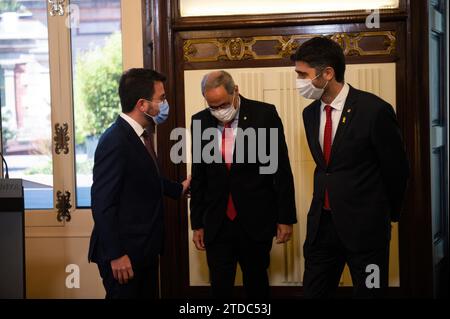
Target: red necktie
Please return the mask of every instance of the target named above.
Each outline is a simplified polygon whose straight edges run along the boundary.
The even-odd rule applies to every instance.
[[[222,132],[222,157],[225,163],[228,170],[230,170],[233,157],[233,152],[234,136],[233,131],[231,128],[231,123],[226,123]],[[237,214],[232,198],[231,192],[230,192],[228,200],[226,213],[228,218],[233,221],[236,218]]]
[[[331,150],[332,142],[332,119],[331,115],[332,111],[332,107],[330,105],[326,105],[325,107],[326,115],[326,120],[324,133],[323,150],[324,157],[327,165],[329,164]],[[325,198],[324,207],[325,209],[330,210],[329,198],[327,189],[325,189]]]

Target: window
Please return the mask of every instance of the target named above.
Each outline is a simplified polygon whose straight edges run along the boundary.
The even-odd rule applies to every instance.
[[[79,0],[72,0],[71,4],[76,5],[79,12],[79,19],[73,19],[71,31],[72,61],[75,130],[76,194],[77,207],[90,207],[90,188],[92,184],[92,173],[94,154],[100,135],[113,123],[120,111],[120,103],[118,93],[118,84],[122,71],[121,17],[120,0],[87,1]]]
[[[2,0],[0,7],[0,103],[1,107],[2,151],[8,163],[11,178],[24,179],[25,209],[52,210],[55,206],[54,199],[58,191],[70,191],[72,206],[75,198],[77,207],[90,207],[90,189],[92,182],[93,157],[99,136],[114,121],[120,110],[117,88],[122,69],[121,0],[67,0],[62,7],[62,14],[50,15],[51,5],[48,1],[36,0]],[[56,125],[64,129],[67,123],[68,153],[55,151]],[[73,179],[76,185],[74,196],[72,192]],[[75,162],[68,165],[67,161],[73,158]]]
[[[15,1],[3,1],[0,10],[0,72],[2,147],[2,151],[9,165],[9,173],[11,178],[20,178],[24,179],[25,203],[26,209],[47,209],[53,207],[53,162],[52,155],[50,83],[49,60],[48,30],[46,13],[48,8],[45,1],[29,1],[25,2]]]
[[[182,17],[199,16],[237,15],[252,14],[300,13],[319,12],[351,11],[356,10],[379,9],[393,9],[399,7],[399,0],[323,0],[318,5],[318,1],[310,0],[280,0],[276,1],[270,0],[248,0],[244,1],[238,0],[219,0],[206,2],[203,0],[180,0],[180,12]]]

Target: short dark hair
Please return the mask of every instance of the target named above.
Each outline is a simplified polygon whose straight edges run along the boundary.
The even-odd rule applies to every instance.
[[[335,72],[335,77],[338,82],[344,82],[344,77],[346,65],[345,64],[345,57],[342,49],[338,43],[326,37],[315,37],[303,43],[291,57],[291,61],[302,61],[307,63],[318,72],[327,67],[332,67]]]
[[[134,108],[139,99],[145,99],[149,100],[153,97],[154,91],[154,85],[155,81],[166,82],[166,77],[154,70],[141,68],[133,68],[124,72],[120,78],[119,89],[118,88],[122,110],[122,112],[127,113],[131,112]]]

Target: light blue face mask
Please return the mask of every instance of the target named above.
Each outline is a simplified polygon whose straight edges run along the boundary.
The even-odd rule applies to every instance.
[[[145,114],[149,117],[151,117],[157,126],[158,125],[164,123],[167,119],[169,115],[169,111],[170,107],[167,100],[165,100],[159,103],[159,112],[156,116],[152,116],[149,114],[145,112],[143,113]]]
[[[162,101],[164,102],[159,103],[159,107],[160,111],[159,112],[156,116],[152,117],[156,125],[158,125],[164,123],[167,119],[169,115],[169,111],[170,107],[168,101],[166,100]]]

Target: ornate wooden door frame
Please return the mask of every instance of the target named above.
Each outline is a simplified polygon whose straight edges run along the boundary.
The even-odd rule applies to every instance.
[[[179,16],[178,1],[143,0],[145,66],[154,68],[168,76],[166,91],[173,115],[169,117],[169,121],[158,128],[158,154],[161,159],[163,172],[169,179],[184,180],[186,173],[186,165],[175,165],[169,161],[170,148],[172,143],[168,143],[171,130],[176,127],[185,127],[183,70],[218,68],[255,67],[272,67],[292,65],[289,56],[298,44],[315,35],[330,35],[342,45],[346,53],[348,63],[368,63],[395,62],[397,79],[397,114],[404,137],[411,168],[411,178],[408,189],[405,210],[399,230],[400,260],[400,289],[392,289],[391,294],[398,296],[431,296],[433,292],[431,271],[431,213],[429,157],[429,104],[428,93],[425,89],[428,85],[428,51],[420,48],[428,46],[428,19],[426,11],[426,1],[401,0],[399,9],[382,11],[380,29],[368,29],[365,24],[367,12],[316,14],[287,14],[228,17],[184,18]],[[186,297],[208,297],[208,287],[189,287],[188,230],[187,202],[167,200],[165,223],[170,226],[170,232],[166,232],[165,252],[161,262],[161,294],[165,298]],[[273,287],[274,297],[293,296],[302,297],[302,287]],[[204,48],[201,52],[196,48],[200,45]],[[350,290],[342,289],[345,295]]]

